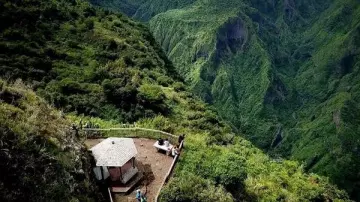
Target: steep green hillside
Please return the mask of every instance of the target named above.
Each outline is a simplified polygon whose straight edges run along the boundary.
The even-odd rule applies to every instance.
[[[172,66],[147,30],[142,24],[133,22],[119,14],[113,14],[104,11],[96,10],[82,1],[70,3],[65,1],[46,2],[34,1],[1,4],[1,20],[7,23],[1,23],[0,45],[1,49],[0,74],[7,78],[12,79],[20,78],[31,83],[40,95],[44,97],[58,108],[66,112],[75,111],[108,119],[116,119],[124,122],[133,121],[145,114],[149,116],[159,113],[166,114],[169,110],[163,105],[162,94],[157,94],[157,88],[152,86],[140,87],[145,83],[160,84],[166,86],[176,84],[170,77],[177,78]],[[141,91],[153,91],[154,97],[143,97]]]
[[[291,1],[279,1],[275,0],[261,1],[251,0],[233,1],[198,0],[190,4],[170,5],[168,11],[154,10],[158,14],[149,20],[149,26],[155,37],[175,66],[177,70],[191,86],[192,90],[207,102],[213,104],[221,117],[230,123],[236,131],[241,131],[251,141],[273,155],[296,159],[304,162],[306,169],[329,176],[332,180],[348,190],[355,198],[359,199],[359,163],[359,98],[360,92],[358,79],[359,75],[359,29],[360,17],[359,2],[355,0]],[[107,4],[111,1],[102,1],[97,5],[121,10],[127,13],[126,9]],[[137,3],[137,7],[159,4],[163,1],[143,1]],[[147,20],[140,15],[129,15],[140,20]],[[121,6],[126,1],[112,0]]]
[[[88,154],[85,147],[78,140],[70,129],[71,123],[63,118],[60,112],[56,111],[18,80],[15,84],[9,85],[0,79],[0,172],[2,173],[0,177],[0,201],[104,201],[94,182]]]
[[[295,90],[299,96],[297,100],[301,104],[297,110],[296,125],[293,130],[288,131],[288,138],[284,143],[293,144],[292,153],[295,158],[307,161],[308,169],[330,176],[338,183],[357,194],[357,199],[359,199],[360,180],[359,176],[360,161],[359,157],[360,147],[359,137],[360,133],[359,127],[360,121],[360,83],[358,79],[360,74],[360,3],[356,1],[337,1],[332,4],[312,27],[304,33],[303,42],[300,46],[312,46],[305,54],[301,49],[295,50],[312,57],[300,65],[293,84]],[[293,139],[295,135],[302,135],[299,140]]]

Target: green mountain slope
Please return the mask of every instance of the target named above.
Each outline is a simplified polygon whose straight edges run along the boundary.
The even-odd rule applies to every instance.
[[[359,108],[360,84],[357,78],[360,73],[359,53],[360,25],[360,6],[359,2],[353,1],[338,1],[322,14],[321,18],[305,33],[304,41],[309,41],[312,46],[319,47],[308,53],[313,56],[310,60],[299,66],[299,70],[295,78],[295,90],[301,94],[302,101],[307,103],[302,106],[304,110],[300,109],[298,113],[300,121],[297,123],[295,135],[300,133],[304,138],[298,141],[289,140],[290,144],[294,142],[293,153],[294,157],[303,160],[308,160],[308,165],[310,169],[328,175],[332,175],[335,181],[354,192],[358,192],[359,186],[359,170],[360,162],[358,157],[359,153],[359,117],[360,113]],[[311,150],[313,154],[307,153],[311,148],[315,148]],[[293,136],[292,132],[289,131],[289,136]],[[309,165],[316,162],[314,166]]]
[[[0,170],[2,174],[0,177],[0,201],[7,201],[103,201],[104,199],[96,186],[92,172],[89,155],[84,147],[75,136],[74,132],[70,130],[71,122],[63,118],[60,113],[56,111],[21,82],[17,82],[11,85],[6,84],[3,80],[0,80],[0,166]]]
[[[296,159],[304,162],[306,169],[329,176],[332,180],[348,190],[358,200],[360,163],[358,159],[359,151],[359,81],[355,78],[359,77],[359,2],[355,0],[340,1],[336,0],[310,1],[306,0],[296,1],[258,1],[254,0],[232,1],[199,0],[185,6],[172,5],[168,11],[155,10],[156,15],[149,20],[149,26],[155,37],[175,66],[177,70],[191,86],[192,90],[204,100],[213,104],[221,117],[232,124],[234,129],[242,132],[251,141],[273,155]],[[127,12],[127,10],[108,4],[108,1],[100,1],[98,5]],[[156,4],[162,1],[143,1],[140,5]],[[131,15],[135,19],[146,20],[138,15]],[[124,1],[114,1],[120,6]]]
[[[137,19],[145,22],[149,20],[157,14],[164,12],[171,9],[180,8],[186,7],[186,6],[191,4],[197,0],[174,0],[170,1],[164,0],[153,1],[141,0],[126,0],[122,1],[114,0],[105,1],[99,0],[89,0],[94,5],[104,7],[109,10],[116,11],[121,10],[127,15],[133,17]]]
[[[103,199],[92,180],[91,171],[91,159],[83,149],[81,133],[78,138],[70,129],[71,121],[78,120],[82,117],[93,120],[101,126],[117,126],[124,123],[135,123],[139,126],[161,130],[176,134],[187,133],[185,151],[181,157],[174,176],[161,194],[161,201],[280,201],[349,201],[347,194],[328,182],[327,178],[312,174],[305,173],[302,166],[293,161],[272,159],[241,137],[233,134],[230,126],[219,120],[218,116],[210,107],[188,92],[174,68],[144,25],[135,22],[120,14],[93,8],[86,2],[79,0],[74,1],[62,0],[43,1],[37,0],[11,1],[0,0],[0,31],[0,48],[5,51],[0,53],[0,158],[0,171],[5,174],[0,176],[0,201],[97,201]],[[195,78],[188,77],[190,81],[196,82]]]
[[[172,66],[159,47],[155,43],[151,35],[143,25],[133,22],[119,14],[112,14],[104,11],[96,10],[82,1],[73,4],[62,1],[56,1],[51,4],[34,0],[27,3],[10,3],[2,4],[2,18],[5,23],[1,25],[2,29],[0,46],[5,51],[1,53],[1,66],[0,73],[5,77],[11,79],[21,78],[30,82],[39,93],[57,107],[67,112],[74,111],[110,119],[115,119],[126,122],[135,120],[145,113],[149,115],[160,112],[165,115],[168,110],[162,104],[161,95],[148,102],[137,98],[141,97],[139,88],[145,81],[159,83],[165,86],[176,83],[169,76],[177,78]]]

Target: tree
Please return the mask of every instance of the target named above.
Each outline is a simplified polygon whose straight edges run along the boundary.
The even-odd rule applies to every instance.
[[[203,202],[213,201],[224,202],[232,202],[233,200],[231,194],[227,193],[222,186],[217,186],[209,180],[200,177],[189,173],[181,173],[180,176],[173,178],[167,186],[163,190],[160,196],[160,201],[173,202],[188,202],[192,201]]]

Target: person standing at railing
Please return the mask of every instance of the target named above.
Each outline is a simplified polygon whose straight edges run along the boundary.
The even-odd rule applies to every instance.
[[[185,137],[185,134],[181,134],[178,138],[178,144],[181,145],[181,141],[182,143]]]
[[[175,157],[176,155],[180,155],[178,154],[180,153],[178,148],[176,144],[172,149],[172,156]]]

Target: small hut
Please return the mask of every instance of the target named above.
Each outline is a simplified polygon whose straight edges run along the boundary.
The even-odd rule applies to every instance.
[[[94,170],[97,180],[104,180],[110,177],[111,182],[120,182],[125,185],[128,181],[138,173],[138,169],[135,164],[135,157],[137,154],[137,150],[135,145],[133,139],[129,138],[115,138],[111,137],[104,140],[90,149],[91,150],[96,162],[96,166]]]

